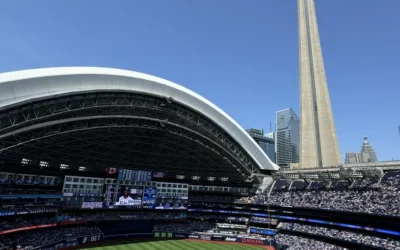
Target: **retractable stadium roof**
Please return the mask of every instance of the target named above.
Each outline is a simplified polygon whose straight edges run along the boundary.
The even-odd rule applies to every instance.
[[[188,176],[223,176],[235,180],[244,179],[263,170],[279,170],[278,166],[274,164],[242,127],[214,104],[192,91],[172,82],[150,75],[119,69],[88,67],[63,67],[26,70],[0,74],[0,158],[15,161],[25,158],[38,164],[43,160],[56,167],[62,164],[72,169],[84,165],[92,171],[103,171],[105,167],[122,167],[134,169],[147,169],[155,171],[165,171]]]

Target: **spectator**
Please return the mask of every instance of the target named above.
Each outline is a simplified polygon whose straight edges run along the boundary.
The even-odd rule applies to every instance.
[[[344,250],[345,248],[324,242],[308,238],[297,236],[285,234],[277,234],[275,237],[277,244],[282,245],[285,250],[311,249],[320,250]]]
[[[286,179],[285,181],[280,180],[276,182],[270,195],[269,202],[270,205],[315,208],[363,213],[367,213],[385,215],[400,216],[400,172],[388,172],[380,180],[372,179],[362,179],[356,180],[351,183],[344,181],[335,181],[327,184],[320,181],[312,181],[310,185],[298,184],[302,181],[293,181],[291,186]]]
[[[356,243],[377,247],[383,247],[390,250],[396,250],[400,249],[400,241],[393,239],[386,238],[374,236],[371,236],[367,234],[353,231],[338,229],[327,227],[311,225],[306,224],[294,223],[283,222],[279,224],[278,228],[296,232],[300,232],[317,235],[325,236],[330,238],[334,238]]]
[[[18,245],[24,247],[29,246],[33,248],[50,244],[64,239],[70,237],[77,237],[98,234],[102,233],[100,229],[96,227],[75,227],[71,228],[56,228],[40,230],[25,231],[8,235],[0,236],[0,246],[1,246],[7,249],[11,248],[14,249],[14,247]]]

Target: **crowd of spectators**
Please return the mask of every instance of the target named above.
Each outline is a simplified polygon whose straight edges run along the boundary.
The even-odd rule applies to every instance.
[[[104,204],[104,202],[102,202],[100,197],[89,197],[92,199],[96,199],[96,201],[63,201],[61,204],[61,208],[64,210],[71,210],[86,209],[90,209],[103,208]]]
[[[30,187],[8,187],[2,186],[0,189],[0,194],[4,195],[19,194],[23,195],[44,194],[61,194],[61,192],[59,188],[53,187],[40,188]]]
[[[154,226],[154,230],[164,231],[175,232],[186,232],[184,233],[202,232],[212,230],[216,228],[216,223],[209,222],[205,221],[191,221],[193,222],[181,223],[158,223]]]
[[[0,210],[9,208],[9,209],[22,207],[26,208],[27,207],[48,206],[57,206],[57,208],[60,204],[60,200],[57,198],[44,198],[36,197],[34,198],[14,199],[6,199],[0,200]]]
[[[248,202],[249,204],[264,205],[267,203],[266,200],[266,195],[261,192],[258,192],[258,193],[250,198]]]
[[[38,230],[24,231],[23,232],[0,236],[0,249],[14,249],[18,246],[23,247],[30,246],[33,248],[46,245],[57,242],[66,238],[73,237],[87,236],[89,235],[102,234],[101,230],[97,227],[86,227],[82,227],[64,228],[58,228]]]
[[[266,203],[266,198],[265,194],[261,193],[262,192],[257,192],[254,196],[250,197],[244,197],[236,198],[234,201],[234,203],[239,204],[250,204],[261,205],[265,205]]]
[[[283,222],[279,224],[279,228],[282,229],[298,232],[302,232],[310,234],[318,235],[336,239],[340,239],[346,241],[378,247],[382,247],[389,250],[393,249],[400,249],[400,241],[388,238],[373,236],[363,233],[346,230],[341,230],[333,228],[304,224],[296,223],[291,223]]]
[[[20,228],[24,228],[34,226],[42,225],[55,224],[56,222],[54,214],[53,216],[37,216],[31,217],[21,216],[5,217],[0,220],[0,232]]]
[[[204,220],[216,220],[230,222],[241,222],[246,223],[250,220],[249,219],[248,217],[238,216],[228,216],[225,214],[210,214],[204,213],[190,212],[187,214],[188,218],[194,218]]]
[[[326,183],[315,181],[308,185],[301,181],[295,181],[289,184],[286,180],[276,182],[274,187],[270,195],[269,205],[315,208],[353,212],[367,213],[385,215],[400,216],[400,172],[390,172],[380,179],[360,179],[352,182],[340,181],[330,183]]]
[[[265,224],[277,225],[277,221],[278,221],[277,219],[273,219],[265,217],[251,217],[250,220],[250,222]]]
[[[282,249],[287,250],[309,249],[322,250],[345,250],[345,248],[324,242],[309,238],[297,236],[286,234],[277,234],[276,236],[275,234],[275,239],[276,243],[282,246]]]
[[[234,197],[230,196],[216,195],[201,195],[191,194],[190,196],[190,200],[193,201],[199,201],[216,202],[231,203],[235,200]]]
[[[58,210],[57,206],[24,206],[20,207],[10,206],[4,206],[0,207],[0,216],[14,215],[17,214],[31,214],[50,213],[54,213],[58,211]]]
[[[226,221],[229,222],[242,222],[247,224],[249,220],[249,218],[245,217],[241,217],[237,216],[239,217],[232,216],[228,216],[227,218],[226,216]]]
[[[234,201],[234,203],[239,204],[247,204],[249,201],[249,197],[238,197],[240,198],[235,198]]]
[[[3,233],[10,230],[19,229],[36,226],[47,226],[54,225],[58,222],[67,221],[88,221],[111,220],[169,220],[186,218],[186,214],[181,212],[172,212],[158,213],[149,211],[147,212],[132,211],[118,212],[114,212],[106,211],[104,212],[98,212],[92,213],[88,212],[84,213],[79,212],[77,213],[63,213],[58,215],[57,217],[53,214],[41,214],[18,216],[7,216],[1,217],[0,224],[0,233],[3,232]]]
[[[230,229],[241,230],[245,230],[247,229],[247,225],[239,224],[222,223],[217,223],[217,228],[220,229]]]

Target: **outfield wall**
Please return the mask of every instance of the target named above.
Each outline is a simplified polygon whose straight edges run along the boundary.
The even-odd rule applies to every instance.
[[[194,233],[189,234],[187,233],[180,233],[164,231],[154,231],[153,234],[154,238],[159,239],[192,239],[196,240],[215,241],[219,241],[232,242],[250,244],[257,245],[274,246],[275,244],[274,240],[266,239],[259,239],[250,237],[240,236],[230,236],[219,234]]]
[[[172,240],[189,239],[194,240],[213,241],[249,244],[253,245],[274,246],[274,242],[270,240],[265,240],[255,239],[248,237],[226,236],[216,234],[214,235],[195,233],[190,234],[184,233],[179,233],[160,231],[155,231],[151,234],[147,233],[123,234],[111,235],[105,236],[101,234],[90,235],[78,237],[70,237],[50,244],[37,247],[31,250],[48,250],[67,249],[72,249],[84,247],[84,245],[91,245],[95,243],[108,242],[116,242],[120,241],[122,242],[127,239],[131,240],[135,238],[139,240],[146,239],[151,239],[151,235],[156,240]]]
[[[94,235],[90,235],[78,237],[71,237],[46,245],[41,246],[34,248],[31,249],[33,250],[52,250],[66,248],[70,247],[74,247],[85,244],[99,242],[103,240],[103,234],[96,234]]]

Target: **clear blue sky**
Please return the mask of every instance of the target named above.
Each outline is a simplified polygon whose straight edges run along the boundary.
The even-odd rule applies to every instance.
[[[151,74],[173,81],[193,90],[215,103],[235,119],[245,128],[253,127],[268,130],[270,122],[275,122],[275,111],[289,107],[299,112],[298,48],[296,0],[252,0],[248,1],[220,0],[119,0],[115,1],[87,0],[46,0],[30,1],[1,0],[0,5],[0,72],[41,67],[68,66],[101,66],[127,69]],[[342,156],[347,151],[359,151],[362,143],[362,136],[367,135],[380,160],[400,159],[400,136],[397,128],[400,124],[400,0],[315,0],[328,81]]]

